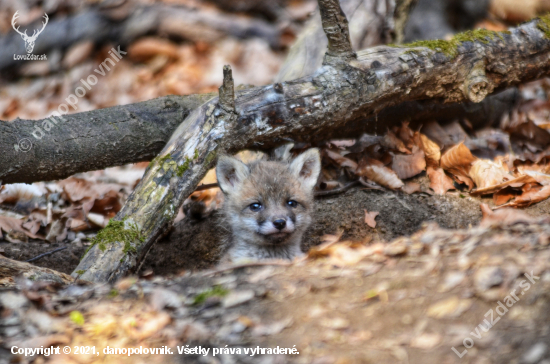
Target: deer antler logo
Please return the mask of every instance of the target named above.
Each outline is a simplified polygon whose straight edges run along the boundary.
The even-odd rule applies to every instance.
[[[19,16],[17,10],[13,17],[11,22],[12,26],[16,32],[20,34],[24,40],[27,53],[31,53],[33,50],[35,43],[36,40],[39,34],[43,31],[47,24],[49,19],[47,14],[44,15],[45,22],[43,22],[43,26],[42,29],[38,30],[34,30],[33,35],[29,36],[26,34],[27,30],[23,32],[19,32],[19,27],[16,28],[16,20]]]

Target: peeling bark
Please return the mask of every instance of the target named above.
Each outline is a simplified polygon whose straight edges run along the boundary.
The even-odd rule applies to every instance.
[[[288,140],[301,141],[325,139],[348,123],[374,116],[387,107],[403,102],[428,99],[437,99],[449,102],[460,102],[468,100],[464,90],[469,84],[473,70],[483,64],[486,77],[485,90],[498,90],[550,74],[550,41],[540,27],[546,30],[544,20],[535,20],[490,38],[484,36],[457,43],[456,48],[449,55],[424,47],[395,47],[381,46],[358,52],[356,60],[347,53],[347,47],[338,47],[336,55],[328,55],[323,66],[315,74],[295,80],[238,92],[235,101],[235,112],[228,112],[220,106],[218,98],[212,99],[193,111],[178,128],[158,158],[148,169],[144,177],[115,219],[126,223],[139,231],[140,239],[109,242],[103,251],[97,243],[84,257],[77,269],[85,271],[81,278],[92,281],[113,281],[136,269],[151,246],[167,229],[184,199],[190,194],[221,152],[234,152],[247,147],[265,147],[274,146]],[[347,24],[339,19],[338,28],[342,35],[346,34]],[[333,28],[325,31],[334,37]],[[339,42],[346,37],[338,37]]]

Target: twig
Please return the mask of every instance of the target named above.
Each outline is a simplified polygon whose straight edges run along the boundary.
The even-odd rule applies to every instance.
[[[25,261],[27,262],[32,262],[37,260],[41,258],[52,254],[62,250],[67,249],[67,246],[63,247],[61,247],[56,249],[39,255],[35,257],[28,260]]]
[[[315,197],[321,197],[339,194],[344,192],[351,188],[352,187],[357,185],[361,182],[357,180],[349,183],[339,188],[334,189],[325,191],[315,191],[314,194]]]
[[[212,183],[208,184],[203,184],[196,187],[195,191],[201,191],[213,188],[219,187],[218,183]]]

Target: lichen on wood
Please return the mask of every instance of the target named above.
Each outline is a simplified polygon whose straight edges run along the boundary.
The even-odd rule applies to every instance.
[[[448,58],[455,58],[458,54],[458,47],[465,42],[473,42],[478,41],[482,43],[487,44],[491,41],[497,38],[504,40],[503,34],[511,34],[507,31],[497,32],[484,29],[475,29],[456,34],[451,40],[423,40],[401,45],[391,45],[404,48],[413,48],[422,47],[431,49],[431,50],[445,54]],[[416,52],[416,50],[412,49],[407,52]]]
[[[545,34],[546,38],[550,38],[550,14],[546,14],[546,15],[540,17],[537,24],[537,28],[543,32]]]

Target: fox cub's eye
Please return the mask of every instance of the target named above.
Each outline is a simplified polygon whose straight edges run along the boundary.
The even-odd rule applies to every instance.
[[[252,211],[256,212],[261,210],[262,206],[260,203],[252,203],[249,207]]]
[[[299,205],[298,204],[297,202],[293,200],[289,200],[287,203],[287,205],[293,208],[295,208]]]

